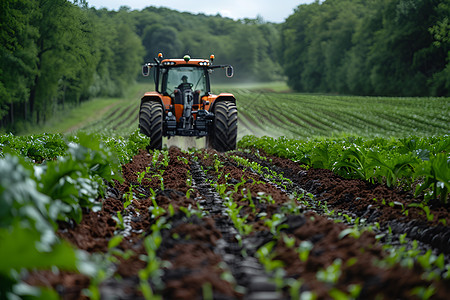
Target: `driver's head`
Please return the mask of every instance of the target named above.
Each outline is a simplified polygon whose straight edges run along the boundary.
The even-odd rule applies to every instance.
[[[183,75],[181,79],[182,81],[182,82],[186,83],[188,78],[186,75]]]

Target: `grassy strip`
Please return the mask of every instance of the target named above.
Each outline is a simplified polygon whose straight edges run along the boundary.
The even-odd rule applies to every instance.
[[[95,98],[89,101],[83,102],[77,107],[58,112],[58,114],[45,124],[40,126],[36,126],[22,130],[19,134],[22,135],[29,135],[43,133],[68,133],[76,131],[87,125],[101,120],[108,115],[108,113],[120,105],[125,106],[129,106],[131,102],[135,102],[137,107],[141,97],[147,90],[151,90],[153,88],[147,84],[140,83],[131,86],[126,94],[127,96],[116,98]]]

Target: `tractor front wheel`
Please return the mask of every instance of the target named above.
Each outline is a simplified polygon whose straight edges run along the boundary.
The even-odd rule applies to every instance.
[[[237,108],[235,103],[230,101],[222,101],[215,104],[214,112],[215,116],[212,126],[211,134],[207,137],[207,146],[215,149],[218,151],[223,152],[236,149],[237,133]]]
[[[149,149],[155,149],[162,150],[163,120],[163,110],[161,104],[155,102],[149,101],[151,102],[146,102],[141,105],[139,116],[139,124],[140,132],[144,134],[150,138],[150,142]]]

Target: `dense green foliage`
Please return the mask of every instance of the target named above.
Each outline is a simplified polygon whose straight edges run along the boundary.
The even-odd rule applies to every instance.
[[[66,0],[23,0],[11,1],[2,1],[0,36],[1,43],[0,52],[0,111],[1,125],[11,130],[21,128],[23,122],[34,124],[43,122],[66,106],[73,106],[90,97],[99,95],[118,96],[123,92],[125,87],[135,80],[144,51],[129,14],[122,12],[112,14],[105,12],[98,12],[81,7]],[[76,3],[85,1],[73,1]]]
[[[56,236],[57,221],[81,222],[82,209],[101,209],[101,203],[97,200],[103,192],[108,182],[113,184],[115,180],[122,180],[120,166],[148,144],[147,139],[135,131],[128,139],[82,134],[65,138],[60,135],[45,135],[22,137],[7,135],[0,136],[0,203],[1,208],[0,215],[0,255],[9,259],[3,259],[0,264],[0,298],[14,299],[13,294],[20,296],[33,295],[40,299],[58,299],[54,292],[25,288],[20,282],[20,272],[37,268],[45,269],[57,267],[61,269],[82,271],[80,256],[68,243],[62,243]]]
[[[450,95],[450,0],[372,0],[328,0],[299,6],[294,14],[287,19],[282,28],[283,65],[291,86],[298,91],[315,92],[333,92],[363,95],[416,96],[433,95],[437,96]]]
[[[329,169],[345,177],[362,179],[385,184],[389,186],[404,185],[409,189],[413,185],[413,180],[420,179],[421,183],[416,187],[416,195],[423,195],[426,200],[439,198],[443,203],[448,203],[448,195],[450,188],[450,136],[430,137],[426,138],[412,137],[397,139],[377,138],[373,139],[366,139],[359,137],[351,137],[340,139],[295,140],[282,137],[278,139],[267,137],[258,138],[253,136],[246,136],[238,142],[238,147],[261,149],[268,154],[292,159],[308,166]]]

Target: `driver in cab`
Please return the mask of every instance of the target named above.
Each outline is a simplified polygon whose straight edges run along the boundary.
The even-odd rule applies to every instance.
[[[190,83],[187,82],[188,78],[186,75],[183,75],[181,79],[182,81],[182,82],[178,87],[178,89],[182,90],[191,89],[193,85],[194,84]]]

